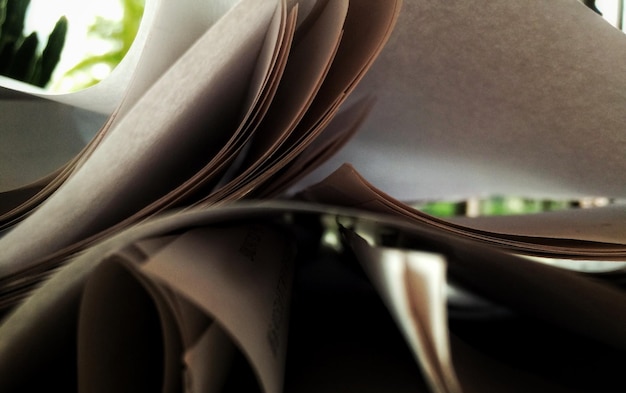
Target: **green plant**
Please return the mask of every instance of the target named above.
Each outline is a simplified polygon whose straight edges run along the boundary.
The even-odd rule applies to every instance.
[[[37,34],[33,32],[27,36],[24,35],[24,21],[30,0],[0,0],[0,74],[15,79],[37,86],[42,87],[47,85],[55,68],[59,61],[64,46],[68,22],[64,16],[58,20],[48,38],[45,48],[39,54],[39,40]]]
[[[114,49],[102,54],[89,55],[66,72],[63,77],[79,81],[73,84],[72,90],[82,89],[98,83],[101,79],[90,71],[96,66],[105,65],[111,70],[121,61],[131,47],[137,33],[144,9],[144,0],[122,0],[123,12],[123,16],[121,21],[111,20],[101,17],[97,17],[95,21],[89,28],[89,34],[110,42]],[[87,75],[87,78],[79,78],[80,75]]]

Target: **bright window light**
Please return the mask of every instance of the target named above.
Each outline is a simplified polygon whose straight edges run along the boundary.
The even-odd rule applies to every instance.
[[[33,31],[37,32],[40,42],[45,44],[48,35],[52,30],[56,21],[64,14],[68,20],[68,31],[61,59],[52,77],[53,84],[67,71],[87,56],[97,54],[110,50],[101,40],[88,34],[89,26],[93,24],[98,15],[109,20],[117,21],[123,18],[123,8],[120,0],[31,0],[25,22],[25,33],[27,34]]]

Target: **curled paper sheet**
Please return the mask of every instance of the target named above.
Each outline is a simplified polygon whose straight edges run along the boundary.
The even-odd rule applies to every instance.
[[[626,36],[577,0],[531,1],[494,1],[478,4],[462,0],[419,0],[405,2],[392,36],[377,61],[356,89],[354,97],[375,92],[377,104],[357,135],[344,150],[320,169],[309,181],[317,181],[345,162],[352,163],[368,180],[400,200],[454,198],[500,194],[555,198],[589,196],[625,197],[623,174],[626,170],[626,137],[622,127],[626,122],[626,68]]]
[[[135,50],[120,67],[122,89],[107,91],[107,82],[72,96],[102,93],[102,108],[95,100],[82,107],[105,123],[85,147],[81,126],[63,128],[79,114],[62,95],[51,98],[27,89],[0,91],[10,131],[0,135],[17,146],[21,137],[38,140],[22,149],[58,146],[32,128],[20,135],[20,115],[67,140],[57,157],[44,158],[62,167],[35,181],[0,162],[0,311],[6,315],[0,322],[0,391],[208,390],[220,384],[232,358],[236,364],[242,354],[264,392],[279,392],[292,381],[308,390],[373,391],[370,378],[382,383],[380,391],[395,391],[396,376],[409,372],[413,391],[467,392],[622,391],[626,338],[626,298],[623,267],[600,272],[576,272],[521,257],[598,259],[606,263],[626,260],[624,208],[617,204],[603,209],[485,222],[445,221],[408,207],[404,200],[502,193],[549,197],[595,195],[624,198],[626,95],[626,37],[575,0],[469,2],[465,0],[374,0],[302,0],[181,1],[150,0]],[[289,187],[306,172],[338,151],[362,124],[362,131],[339,156],[304,180],[295,196],[268,200]],[[299,320],[302,346],[295,348],[305,372],[293,371],[285,343],[287,324]],[[410,366],[403,371],[390,360],[395,350],[371,356],[375,362],[350,362],[389,345],[395,332]],[[466,294],[480,305],[467,312],[444,291],[449,285]],[[19,156],[1,141],[0,158],[19,168]],[[300,314],[291,320],[286,313],[292,287]],[[294,285],[291,280],[293,245],[304,251],[297,255]],[[369,389],[350,389],[339,383],[348,378]],[[377,330],[377,322],[392,322],[390,329]],[[327,179],[302,190],[316,176]]]
[[[41,291],[0,326],[0,387],[2,391],[20,390],[26,384],[39,384],[34,375],[55,375],[43,383],[55,390],[78,383],[81,391],[109,391],[121,388],[155,386],[170,391],[179,391],[184,382],[208,386],[219,381],[228,370],[229,347],[235,345],[249,363],[264,392],[280,392],[283,381],[295,244],[280,222],[285,209],[274,211],[254,208],[235,211],[216,209],[201,216],[176,216],[111,238],[82,257],[70,262]],[[48,348],[38,357],[32,357],[31,348]],[[215,377],[213,381],[206,381],[207,376]]]
[[[365,271],[403,332],[416,361],[429,370],[430,381],[442,391],[563,391],[554,388],[541,390],[547,380],[575,381],[579,375],[539,375],[502,364],[458,338],[447,321],[443,287],[448,280],[497,305],[534,319],[542,329],[557,329],[574,348],[589,338],[596,344],[610,345],[599,354],[625,349],[626,295],[613,283],[518,258],[429,228],[419,227],[382,215],[372,215],[361,211],[277,201],[171,213],[124,230],[81,253],[58,270],[0,323],[0,389],[7,392],[22,391],[26,383],[75,391],[76,379],[88,392],[126,382],[131,386],[141,378],[154,386],[179,385],[187,374],[197,385],[208,383],[193,373],[218,355],[226,363],[230,339],[245,354],[266,392],[280,391],[285,356],[286,312],[291,284],[293,245],[303,246],[304,253],[311,251],[299,237],[285,234],[304,234],[321,214],[354,228],[354,233],[373,239],[371,246],[353,237],[349,241]],[[324,311],[310,316],[320,324],[307,332],[314,336],[339,329]],[[132,373],[120,363],[105,361],[120,355],[146,360]],[[312,353],[300,353],[295,356],[328,363],[328,348],[323,345]],[[563,371],[564,354],[545,343],[556,360],[550,367]],[[366,335],[365,345],[388,344],[389,336]],[[345,287],[332,296],[362,301],[364,292],[348,295]],[[582,380],[590,379],[597,388],[598,375],[608,375],[602,370],[591,370]],[[335,367],[333,379],[323,382],[331,384],[341,380],[343,367]],[[621,374],[615,373],[606,383],[623,385]],[[323,286],[334,286],[332,274],[321,277]],[[295,257],[295,263],[311,263],[302,252]],[[210,374],[219,379],[222,367],[210,367]],[[301,377],[305,380],[316,377],[308,367]],[[169,370],[154,379],[154,367]],[[326,295],[317,287],[313,297]],[[367,381],[367,376],[357,375],[358,381]],[[354,260],[344,259],[339,264],[351,264]],[[367,322],[356,329],[367,331]],[[357,268],[358,281],[365,278]],[[383,238],[390,244],[378,246]],[[160,355],[155,363],[150,354]],[[348,305],[340,298],[330,299]],[[318,257],[329,258],[325,251]]]
[[[371,107],[370,100],[360,100],[334,122],[338,108],[376,58],[390,34],[400,9],[400,2],[369,1],[351,5],[348,0],[316,3],[316,7],[307,14],[300,13],[298,3],[289,8],[286,1],[266,0],[241,0],[196,41],[141,98],[126,115],[119,112],[110,117],[92,145],[40,193],[35,195],[41,205],[24,204],[0,217],[2,227],[16,224],[0,241],[17,246],[0,256],[0,270],[6,273],[20,271],[46,260],[59,262],[63,257],[54,253],[72,253],[92,236],[103,236],[165,209],[190,205],[226,203],[269,190],[275,185],[284,188],[298,173],[289,173],[288,166],[301,158],[310,165],[345,143]],[[12,238],[25,235],[31,240],[42,235],[26,252]],[[50,230],[49,226],[64,227],[63,231]],[[332,133],[324,138],[317,138],[325,131]],[[321,144],[312,145],[316,138]]]
[[[56,93],[0,76],[0,103],[10,122],[3,124],[0,136],[0,145],[10,153],[0,155],[0,192],[16,189],[49,174],[67,162],[77,154],[76,145],[85,146],[105,122],[106,117],[116,112],[116,116],[123,116],[145,92],[207,29],[236,4],[238,0],[225,0],[205,2],[186,0],[171,2],[159,0],[147,0],[138,32],[127,54],[109,76],[96,85],[74,92]],[[32,111],[24,110],[24,106],[39,108],[38,122],[33,121]],[[49,115],[50,107],[59,115]],[[65,132],[58,132],[57,126],[63,128]],[[47,143],[53,138],[54,144]],[[43,102],[35,98],[44,98]],[[32,101],[26,104],[23,100]]]

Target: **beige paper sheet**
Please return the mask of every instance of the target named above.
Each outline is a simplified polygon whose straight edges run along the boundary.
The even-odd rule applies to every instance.
[[[426,288],[436,289],[443,276],[437,276],[437,254],[421,255],[420,248],[428,245],[423,238],[403,249],[369,245],[356,234],[372,237],[366,226],[354,230],[343,230],[347,241],[402,329],[423,329],[419,346],[413,346],[424,370],[434,387],[432,391],[459,391],[470,392],[493,391],[537,392],[572,391],[553,383],[564,383],[550,375],[541,375],[497,361],[480,347],[470,345],[457,336],[458,330],[442,340],[441,335],[448,335],[447,318],[441,319],[441,312],[445,313],[445,303]],[[615,320],[620,313],[617,309],[626,306],[626,298],[621,290],[608,283],[560,269],[546,266],[489,250],[475,244],[450,241],[442,253],[447,270],[448,280],[522,316],[536,318],[537,324],[546,323],[547,328],[556,328],[601,342],[615,348],[623,348],[626,343],[621,321]],[[446,363],[454,373],[443,379]],[[418,307],[412,315],[409,311],[410,307]],[[432,349],[444,344],[437,353]],[[550,353],[556,360],[559,353]],[[454,382],[446,386],[441,381]],[[594,391],[582,387],[582,391]],[[412,316],[418,317],[414,322]]]
[[[294,249],[288,238],[270,226],[255,222],[227,227],[193,229],[173,239],[169,236],[164,245],[141,260],[132,261],[114,257],[102,262],[86,283],[82,298],[78,324],[78,379],[80,391],[91,392],[131,389],[145,390],[149,387],[175,392],[185,383],[190,391],[217,391],[228,372],[233,342],[248,357],[265,392],[281,392],[286,349],[287,323],[293,266]],[[190,326],[197,331],[199,317],[213,321],[203,329],[190,335]],[[183,372],[183,363],[189,367]]]
[[[54,171],[70,160],[83,148],[86,143],[83,136],[85,125],[81,120],[80,110],[61,104],[44,100],[0,100],[0,113],[2,113],[2,125],[0,129],[0,192],[9,191],[36,181],[42,177]]]
[[[189,158],[214,153],[229,135],[233,121],[239,114],[238,103],[247,90],[246,80],[251,73],[266,30],[276,5],[275,0],[253,1],[242,1],[207,32],[142,98],[129,114],[121,119],[86,163],[38,210],[0,240],[6,247],[0,260],[0,275],[9,274],[23,268],[53,251],[105,228],[124,218],[146,203],[156,198],[181,181],[195,169]],[[164,174],[160,177],[144,176],[144,171]],[[39,239],[25,251],[22,246],[35,238]]]
[[[350,4],[344,25],[341,41],[327,75],[308,111],[284,143],[272,154],[268,160],[248,175],[244,186],[228,197],[229,201],[259,195],[254,191],[260,187],[265,188],[264,182],[299,156],[314,140],[319,138],[340,107],[369,68],[388,40],[401,8],[401,2],[358,1]],[[313,165],[314,161],[309,161],[309,165]]]
[[[359,134],[333,159],[302,184],[310,184],[322,178],[344,162],[351,162],[367,178],[383,190],[402,200],[456,198],[497,194],[545,197],[601,196],[616,197],[625,196],[623,174],[626,170],[624,125],[626,121],[626,74],[622,65],[626,63],[626,36],[576,0],[530,1],[491,1],[478,5],[464,0],[419,0],[404,2],[397,25],[381,55],[355,91],[355,96],[375,94],[379,101]]]
[[[107,261],[111,256],[124,250],[120,255],[126,260],[142,260],[148,254],[158,252],[167,241],[154,243],[151,239],[193,228],[215,226],[219,228],[230,222],[272,219],[290,211],[289,205],[271,208],[250,205],[233,208],[216,209],[169,215],[134,227],[119,233],[75,258],[58,271],[31,296],[0,323],[0,390],[5,391],[19,390],[30,383],[38,383],[32,377],[34,372],[40,377],[52,372],[56,379],[47,381],[47,385],[52,388],[60,381],[75,379],[76,358],[75,351],[80,301],[85,283],[97,268]],[[181,332],[185,343],[192,345],[204,333],[200,328],[204,322],[195,323],[187,319],[181,326]],[[191,315],[184,307],[179,305],[176,315]],[[274,247],[271,252],[278,252],[280,247]],[[134,243],[137,247],[133,249],[127,248]]]
[[[478,241],[511,252],[540,256],[559,258],[585,258],[603,260],[626,260],[626,249],[621,234],[623,230],[623,220],[620,220],[622,206],[618,205],[610,208],[581,211],[571,210],[556,214],[546,213],[534,216],[511,217],[502,220],[519,223],[516,227],[512,226],[501,232],[489,230],[489,219],[482,220],[474,227],[471,220],[447,220],[432,216],[413,208],[380,190],[368,181],[349,164],[344,164],[324,180],[307,188],[298,194],[296,198],[318,203],[343,206],[387,214],[407,221],[417,226],[432,228],[448,234]],[[547,223],[539,232],[533,233],[530,228],[542,226],[542,217],[546,217]],[[620,212],[612,215],[611,211]],[[523,224],[528,219],[528,225]]]
[[[255,133],[257,137],[253,140],[240,172],[237,176],[206,199],[214,203],[241,187],[246,185],[246,180],[287,140],[309,108],[318,92],[329,69],[340,42],[342,31],[348,8],[349,1],[328,2],[322,12],[299,42],[295,42],[289,57],[285,71],[277,90],[275,100]],[[316,48],[316,52],[311,52],[311,48]]]
[[[17,163],[2,158],[0,165],[8,174],[0,175],[0,190],[7,190],[22,186],[53,171],[61,166],[58,159],[50,159],[49,155],[59,155],[62,150],[54,147],[63,144],[71,144],[72,140],[50,129],[50,124],[70,130],[78,129],[85,140],[83,146],[104,123],[104,116],[111,115],[115,110],[119,116],[124,115],[160,76],[214,23],[239,1],[237,0],[223,0],[207,2],[188,0],[173,2],[159,0],[147,0],[137,35],[127,54],[107,78],[95,85],[77,92],[65,93],[55,93],[0,76],[0,94],[17,96],[23,99],[38,97],[57,103],[59,115],[72,111],[79,114],[76,119],[57,119],[55,114],[38,113],[37,119],[46,124],[33,124],[31,112],[3,110],[7,118],[22,129],[30,131],[19,134],[17,140],[8,139],[4,127],[0,132],[0,143],[18,154],[20,146],[29,145],[45,150],[44,154],[20,156]],[[33,135],[44,135],[48,140],[54,135],[52,144],[43,144],[44,139],[33,137]],[[67,162],[73,156],[64,157]],[[82,112],[75,107],[86,109]],[[32,168],[28,173],[25,168]],[[70,107],[63,108],[64,104]]]
[[[515,258],[483,247],[427,230],[416,228],[384,216],[358,215],[353,211],[282,202],[270,202],[262,204],[245,204],[171,214],[139,225],[124,231],[79,255],[70,263],[61,269],[0,325],[0,385],[3,391],[9,391],[23,385],[35,371],[40,375],[47,369],[71,371],[71,359],[68,364],[63,356],[72,345],[76,328],[78,302],[85,280],[104,259],[131,244],[140,244],[139,251],[144,254],[158,251],[162,244],[144,243],[143,239],[175,233],[190,227],[215,226],[221,223],[277,217],[287,214],[338,214],[353,221],[393,227],[419,237],[421,246],[437,247],[436,251],[446,255],[449,275],[483,296],[566,329],[570,329],[620,348],[626,348],[622,316],[626,315],[624,294],[610,286],[571,273]],[[470,356],[470,365],[477,365]],[[197,337],[197,332],[188,336]]]
[[[349,244],[374,285],[390,310],[412,350],[433,392],[440,393],[463,391],[456,376],[451,356],[447,322],[446,297],[445,257],[437,254],[371,246],[354,232],[347,230],[344,233]]]
[[[153,277],[186,298],[204,312],[214,317],[240,347],[251,363],[265,392],[281,392],[287,345],[288,314],[293,266],[294,248],[287,237],[268,226],[254,224],[230,228],[209,228],[190,231],[149,259],[142,269],[149,277]]]
[[[572,209],[536,214],[504,216],[462,217],[452,217],[445,220],[476,229],[505,234],[514,234],[526,236],[547,237],[570,239],[584,239],[618,244],[626,239],[626,226],[622,225],[626,220],[626,206],[621,203],[600,207],[580,209]]]

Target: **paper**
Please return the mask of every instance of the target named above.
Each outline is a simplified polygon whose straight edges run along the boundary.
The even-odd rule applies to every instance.
[[[319,139],[333,117],[371,65],[387,41],[400,11],[400,2],[373,2],[361,1],[350,4],[344,25],[341,41],[326,77],[309,109],[293,131],[277,150],[268,155],[268,159],[252,172],[248,173],[243,185],[239,185],[239,190],[228,196],[229,201],[257,195],[264,182],[301,155],[308,145]],[[310,160],[311,170],[320,165]],[[355,105],[361,105],[358,101]]]
[[[305,147],[302,152],[293,159],[283,168],[278,172],[274,174],[272,179],[258,191],[253,194],[262,198],[266,198],[278,195],[299,179],[304,177],[333,155],[353,137],[366,117],[374,103],[372,99],[364,99],[343,110],[334,117],[320,135],[313,139],[310,144]]]
[[[429,227],[450,235],[478,241],[509,252],[556,258],[583,258],[603,260],[626,260],[626,250],[621,235],[624,221],[620,220],[621,204],[610,208],[590,210],[586,212],[573,210],[554,214],[548,213],[530,216],[496,219],[494,224],[500,221],[519,223],[515,227],[511,226],[500,232],[496,226],[489,227],[490,219],[478,220],[476,227],[471,220],[456,219],[446,220],[428,215],[403,203],[374,186],[349,164],[344,164],[326,179],[301,191],[296,198],[313,202],[354,208],[391,215],[421,227]],[[534,232],[530,228],[542,226],[541,230]],[[548,220],[544,224],[542,217]],[[615,210],[619,213],[611,214]],[[599,226],[603,230],[596,230]],[[528,219],[528,224],[523,223]]]
[[[299,7],[294,7],[288,13],[283,2],[276,11],[268,29],[250,84],[248,96],[244,106],[247,111],[237,128],[232,134],[228,140],[214,156],[208,159],[208,163],[182,184],[150,205],[145,207],[130,219],[135,219],[178,204],[187,199],[200,189],[206,188],[213,189],[219,182],[253,136],[254,131],[267,112],[276,93],[277,88],[284,71],[293,38]]]
[[[544,2],[510,1],[489,2],[478,7],[464,0],[444,1],[420,0],[405,2],[393,34],[381,55],[356,89],[353,97],[375,94],[378,103],[353,142],[300,186],[317,182],[344,162],[352,163],[367,178],[383,190],[401,200],[424,200],[460,198],[490,195],[516,195],[546,198],[591,196],[624,197],[623,174],[626,168],[624,135],[626,75],[620,64],[626,63],[626,36],[576,0],[559,0]]]
[[[0,76],[0,95],[9,98],[30,99],[40,97],[66,105],[44,102],[43,112],[36,117],[41,124],[33,122],[32,111],[5,111],[11,124],[4,127],[0,140],[5,148],[11,151],[0,163],[4,173],[0,173],[0,191],[6,191],[18,188],[53,172],[78,153],[74,141],[66,137],[69,132],[82,136],[81,148],[89,141],[105,122],[106,116],[115,114],[110,121],[123,116],[161,75],[214,23],[236,4],[237,0],[225,0],[206,2],[187,0],[175,3],[158,0],[148,0],[136,37],[127,54],[109,76],[97,85],[72,93],[55,93]],[[42,152],[36,155],[22,150],[24,145]],[[58,114],[47,113],[50,106],[57,108]],[[13,128],[24,132],[10,135]],[[64,117],[73,112],[73,117]],[[60,133],[57,128],[66,130]],[[82,110],[75,107],[89,109]]]
[[[438,393],[462,391],[452,363],[448,335],[445,288],[446,284],[445,270],[446,266],[444,257],[436,254],[414,251],[373,247],[353,232],[345,229],[344,233],[349,244],[396,320],[415,354],[416,359],[431,387],[432,391]]]
[[[246,317],[260,316],[262,308],[274,310],[274,300],[286,293],[275,280],[282,268],[262,266],[261,260],[278,264],[284,259],[270,257],[286,250],[277,245],[291,243],[260,242],[240,231],[227,223],[273,222],[296,223],[297,214],[334,215],[354,224],[357,233],[370,235],[366,228],[385,229],[386,240],[397,239],[403,242],[368,251],[369,256],[389,255],[391,260],[404,262],[404,280],[386,287],[405,302],[394,305],[420,306],[420,312],[407,313],[412,324],[418,320],[431,332],[422,336],[433,342],[431,354],[419,360],[435,359],[446,364],[445,348],[440,346],[446,331],[441,289],[444,257],[448,279],[480,297],[551,328],[607,345],[611,348],[626,348],[623,317],[626,313],[624,293],[612,284],[511,256],[480,245],[382,216],[322,206],[288,203],[283,201],[231,206],[182,212],[152,219],[120,232],[78,255],[61,268],[0,324],[0,390],[13,392],[40,380],[31,376],[55,376],[44,380],[49,389],[70,389],[75,380],[78,320],[84,317],[98,328],[98,318],[130,308],[128,320],[141,315],[149,316],[168,329],[169,344],[163,345],[161,354],[177,352],[176,362],[184,361],[191,371],[197,359],[212,359],[212,350],[223,351],[210,345],[213,325],[218,319],[221,326],[254,326],[251,322],[240,323]],[[449,344],[453,363],[464,392],[513,385],[521,390],[541,390],[538,380],[478,353],[451,334]],[[237,258],[225,258],[230,237],[234,232],[246,244]],[[87,279],[91,299],[102,303],[98,308],[85,305],[84,316],[79,307]],[[248,329],[241,337],[254,332],[262,334],[258,348],[268,347],[266,323],[261,321],[262,329]],[[248,259],[258,254],[259,264],[246,265],[254,270],[244,272],[236,261]],[[254,307],[263,302],[269,302],[252,310],[229,315],[228,306]],[[242,295],[256,289],[266,294],[247,304]],[[119,334],[105,328],[102,338],[128,337],[123,326]],[[271,311],[270,326],[277,326],[288,320]],[[250,285],[250,276],[262,282],[264,273],[273,278],[264,285]],[[187,351],[164,350],[180,344],[190,345]],[[244,339],[234,339],[243,351],[249,348]],[[236,329],[223,329],[231,337],[237,337]],[[89,340],[97,338],[87,329],[83,337]],[[207,294],[215,289],[221,295],[213,298]],[[113,301],[111,296],[120,296],[125,301]],[[95,356],[96,352],[87,351],[83,356]],[[253,244],[263,247],[255,254]],[[378,258],[371,268],[380,267]],[[370,340],[386,339],[371,335]],[[157,329],[151,323],[146,331]],[[132,312],[132,304],[138,305],[136,312]],[[210,315],[198,315],[210,309]],[[148,342],[150,335],[139,338]],[[141,340],[129,344],[140,346]],[[116,346],[100,348],[118,350]],[[425,255],[418,250],[429,249]],[[90,360],[98,363],[99,356]],[[109,380],[103,386],[117,381]]]
[[[73,158],[86,145],[85,134],[89,134],[89,124],[86,128],[82,118],[83,113],[75,108],[48,101],[30,99],[32,100],[0,100],[0,110],[3,114],[0,141],[0,193],[15,189],[36,181],[54,171]]]
[[[9,271],[26,261],[59,259],[76,251],[88,243],[165,209],[187,204],[217,204],[249,197],[269,186],[273,176],[300,156],[330,122],[344,100],[381,50],[399,13],[399,2],[355,5],[348,17],[348,1],[304,6],[309,14],[300,14],[296,6],[288,10],[285,3],[269,0],[261,4],[239,3],[206,32],[141,98],[128,113],[124,107],[118,108],[87,148],[58,176],[34,197],[2,216],[4,227],[23,221],[6,235],[15,246],[5,253]],[[359,115],[346,130],[351,131],[318,150],[314,158],[300,157],[306,165],[316,164],[343,145],[361,119]],[[17,245],[24,236],[41,239],[25,254]],[[231,182],[217,183],[223,174],[232,175],[240,163],[242,172]],[[29,217],[30,211],[45,200],[44,205]],[[281,180],[284,189],[294,174]],[[16,195],[29,195],[32,190],[21,190]],[[348,30],[343,43],[343,30]]]
[[[281,392],[286,349],[287,323],[291,283],[293,248],[286,238],[269,226],[253,223],[243,226],[195,229],[167,241],[165,245],[141,262],[110,258],[95,270],[85,287],[81,303],[78,331],[78,378],[80,391],[93,392],[125,389],[144,390],[148,387],[165,391],[177,391],[185,383],[190,391],[205,391],[203,387],[215,387],[216,392],[227,375],[232,342],[249,358],[265,392]],[[214,319],[199,337],[192,339],[181,331],[197,321],[198,315]],[[181,373],[183,363],[189,367]],[[181,308],[183,301],[191,304]]]
[[[206,313],[211,315],[232,335],[252,364],[266,392],[280,392],[283,379],[283,370],[286,352],[289,300],[293,268],[292,261],[294,249],[288,238],[263,225],[252,224],[242,227],[191,231],[151,258],[143,268],[144,273],[154,277],[185,297]]]
[[[209,247],[214,252],[223,251],[224,260],[213,253],[212,262],[208,262],[206,253],[195,254],[199,259],[187,261],[201,267],[205,260],[207,269],[218,269],[221,264],[224,273],[243,272],[247,267],[235,264],[226,249],[229,236],[247,233],[224,229],[227,223],[273,220],[287,212],[285,205],[277,210],[250,206],[246,208],[207,210],[173,215],[123,231],[70,261],[0,324],[0,391],[13,391],[41,380],[32,378],[34,373],[43,378],[48,375],[55,377],[46,380],[48,388],[55,389],[75,384],[77,361],[76,355],[79,319],[84,317],[88,325],[93,323],[94,331],[102,332],[103,336],[92,336],[89,328],[82,337],[87,340],[109,340],[115,338],[114,332],[105,329],[110,320],[101,326],[97,323],[99,317],[106,319],[106,313],[122,313],[122,305],[132,308],[131,295],[147,304],[135,311],[174,323],[176,329],[169,332],[170,348],[175,352],[176,343],[188,345],[189,352],[173,359],[179,365],[173,373],[180,373],[180,362],[195,362],[194,350],[204,351],[202,339],[212,341],[206,335],[214,317],[221,320],[223,308],[207,311],[192,302],[184,292],[188,289],[161,287],[162,281],[132,270],[132,264],[151,263],[148,257],[162,258],[168,255],[179,255],[174,260],[159,259],[157,265],[150,265],[150,274],[160,274],[159,262],[175,268],[183,261],[185,253]],[[287,317],[277,312],[288,312],[289,302],[290,267],[293,245],[269,228],[258,249],[256,263],[249,264],[249,252],[238,260],[248,263],[249,268],[263,271],[258,276],[207,277],[222,284],[244,280],[233,296],[234,303],[246,307],[263,304],[252,313],[240,312],[235,316],[247,326],[262,324],[262,329],[247,332],[247,339],[255,339],[250,334],[256,335],[256,348],[274,360],[260,365],[260,370],[272,374],[263,376],[263,383],[279,383],[283,381],[279,373],[284,354]],[[216,228],[193,247],[176,247],[171,236],[192,229],[212,226]],[[90,301],[102,302],[98,308],[84,305],[86,314],[78,311],[86,282],[92,278]],[[219,292],[219,288],[207,285],[196,289],[219,293],[215,301],[224,301],[226,293]],[[114,296],[129,296],[123,302],[106,302]],[[118,337],[127,338],[128,327],[122,324]],[[232,327],[233,310],[227,312],[226,326]],[[253,292],[254,303],[240,295]],[[159,314],[155,308],[156,301],[163,310],[171,311]],[[115,347],[100,346],[100,350],[116,351]],[[107,380],[103,387],[117,383],[106,376]],[[107,370],[97,367],[90,371],[96,374]],[[82,356],[96,356],[95,352],[85,351]],[[251,323],[254,314],[263,319]],[[278,355],[275,359],[270,348],[276,348]],[[146,325],[151,330],[158,329],[158,325]],[[238,344],[249,341],[237,339],[232,340]],[[276,303],[278,294],[284,303]],[[39,356],[33,358],[32,353],[40,351]],[[204,366],[194,363],[192,369]],[[92,358],[96,363],[105,358]],[[181,274],[188,271],[181,265]],[[233,337],[233,331],[229,329],[229,337]],[[133,321],[132,312],[127,321]],[[171,317],[161,318],[169,313]]]
[[[214,154],[227,137],[241,109],[237,105],[245,94],[248,80],[270,19],[276,6],[275,0],[241,2],[209,30],[142,98],[128,115],[123,117],[109,132],[105,139],[88,160],[43,206],[0,240],[17,246],[12,250],[6,249],[0,261],[0,275],[8,274],[24,268],[28,264],[87,236],[92,235],[126,217],[147,203],[151,202],[182,181],[198,167],[188,158]],[[17,245],[38,237],[26,253]],[[153,174],[146,176],[145,170]],[[178,89],[172,89],[174,83]]]
[[[258,167],[264,163],[278,147],[286,141],[308,109],[321,86],[325,76],[329,69],[339,44],[343,25],[348,9],[348,1],[328,2],[321,14],[302,38],[300,42],[296,42],[292,50],[285,70],[285,74],[281,80],[272,106],[256,132],[257,136],[253,141],[246,156],[241,173],[234,179],[208,198],[211,202],[217,202],[242,186],[239,182],[245,182],[247,177],[255,174]],[[315,52],[311,53],[310,48],[316,48]]]
[[[624,293],[610,282],[525,260],[468,242],[446,239],[437,247],[437,240],[418,235],[411,240],[410,231],[394,235],[387,227],[385,239],[403,239],[398,247],[377,245],[380,240],[371,232],[371,228],[381,229],[379,221],[361,223],[357,219],[354,230],[344,229],[344,236],[405,335],[434,391],[572,391],[567,388],[578,384],[573,380],[594,381],[605,373],[605,369],[589,370],[589,374],[579,378],[568,375],[567,361],[559,351],[559,345],[586,345],[585,349],[611,357],[612,351],[625,347],[623,322],[615,319],[624,303]],[[444,286],[447,281],[496,305],[501,313],[490,313],[488,318],[474,315],[470,321],[458,315],[448,322]],[[499,345],[510,345],[510,350],[501,349],[513,362],[499,359],[489,347],[489,333],[480,341],[469,343],[465,341],[492,325],[506,327],[509,320],[527,324],[537,331],[519,329],[516,334],[529,334],[524,338],[537,349],[528,353],[505,337]],[[543,373],[532,364],[534,356],[543,351],[553,359],[550,369],[564,374]],[[534,340],[549,340],[550,334],[563,335],[562,342],[543,346]],[[602,382],[602,386],[612,386],[622,382],[612,378]],[[516,355],[523,357],[524,361],[515,367]],[[356,234],[371,238],[371,246]],[[492,327],[499,335],[508,333]],[[447,323],[455,327],[455,332],[449,330]],[[447,274],[443,274],[442,266],[446,268]],[[423,247],[431,251],[424,254]],[[590,389],[581,386],[582,392]]]
[[[558,211],[536,214],[501,216],[463,217],[452,217],[445,219],[451,222],[477,229],[497,233],[535,237],[549,237],[571,239],[590,240],[609,243],[622,243],[626,237],[626,227],[621,226],[626,220],[626,207],[621,203],[602,207],[586,208],[575,208]]]

